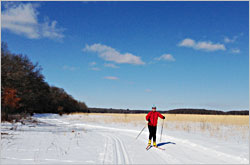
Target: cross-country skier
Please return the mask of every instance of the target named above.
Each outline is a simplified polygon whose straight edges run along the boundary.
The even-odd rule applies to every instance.
[[[152,109],[152,111],[151,111],[147,114],[146,119],[148,122],[149,135],[149,139],[148,146],[151,146],[151,140],[153,136],[153,146],[156,147],[157,147],[156,142],[156,138],[157,122],[159,116],[160,118],[165,119],[165,117],[161,114],[158,112],[156,112],[156,106],[153,106]]]

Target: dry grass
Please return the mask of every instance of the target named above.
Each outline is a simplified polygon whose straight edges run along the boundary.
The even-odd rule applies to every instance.
[[[184,131],[190,133],[198,133],[202,132],[207,134],[213,137],[217,137],[226,140],[230,138],[238,137],[242,138],[239,140],[248,140],[249,136],[249,116],[235,115],[203,115],[181,114],[163,114],[166,118],[164,124],[164,128],[166,131],[177,131],[175,130]],[[126,125],[127,124],[131,124],[135,126],[145,124],[146,122],[145,118],[146,114],[123,114],[101,113],[74,113],[71,115],[79,115],[83,120],[88,122],[111,123],[117,123]],[[158,124],[162,123],[162,119],[158,119]]]
[[[187,122],[206,123],[211,123],[225,125],[232,125],[245,126],[249,125],[249,116],[237,115],[203,115],[183,114],[163,114],[166,118],[166,122]],[[145,121],[145,118],[146,114],[125,114],[105,113],[88,113],[90,114],[84,113],[72,113],[72,115],[94,116],[102,116],[107,118],[106,121],[108,122],[112,122],[125,123],[139,121]]]
[[[200,115],[182,114],[167,114],[166,116],[167,120],[171,122],[175,121],[182,122],[194,122],[211,123],[227,125],[249,125],[249,116],[237,115]]]
[[[105,123],[120,123],[124,124],[128,123],[137,124],[144,122],[145,124],[145,114],[123,114],[105,113],[72,113],[72,115],[80,115],[85,121],[94,122],[100,122],[100,117],[101,119],[101,121]]]

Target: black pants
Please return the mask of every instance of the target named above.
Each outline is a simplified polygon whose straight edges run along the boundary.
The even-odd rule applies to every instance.
[[[156,134],[157,126],[152,126],[148,125],[149,133],[149,140],[151,140],[153,136],[153,140],[155,143],[156,141]]]

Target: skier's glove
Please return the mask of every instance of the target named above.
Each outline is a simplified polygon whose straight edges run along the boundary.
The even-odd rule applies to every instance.
[[[150,122],[150,119],[148,119],[148,122]]]
[[[165,116],[163,116],[163,119],[165,119]]]

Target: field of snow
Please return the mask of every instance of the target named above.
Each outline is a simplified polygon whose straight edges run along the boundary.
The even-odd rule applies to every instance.
[[[174,129],[178,123],[165,121],[163,135],[160,143],[161,124],[162,120],[159,118],[157,132],[157,144],[166,150],[161,150],[153,147],[147,151],[146,147],[148,140],[148,129],[146,128],[136,141],[135,138],[146,124],[145,120],[137,121],[133,121],[121,118],[101,114],[89,115],[65,115],[61,116],[54,114],[37,114],[32,117],[38,122],[31,120],[26,120],[23,124],[19,123],[12,124],[6,123],[1,123],[1,160],[0,164],[198,164],[202,163],[207,164],[249,164],[249,126],[246,127],[248,134],[245,136],[245,130],[233,129],[226,125],[218,128],[224,137],[228,129],[232,132],[232,130],[237,131],[226,138],[217,137],[206,131],[194,131],[193,129],[197,123],[189,123],[190,130]]]

